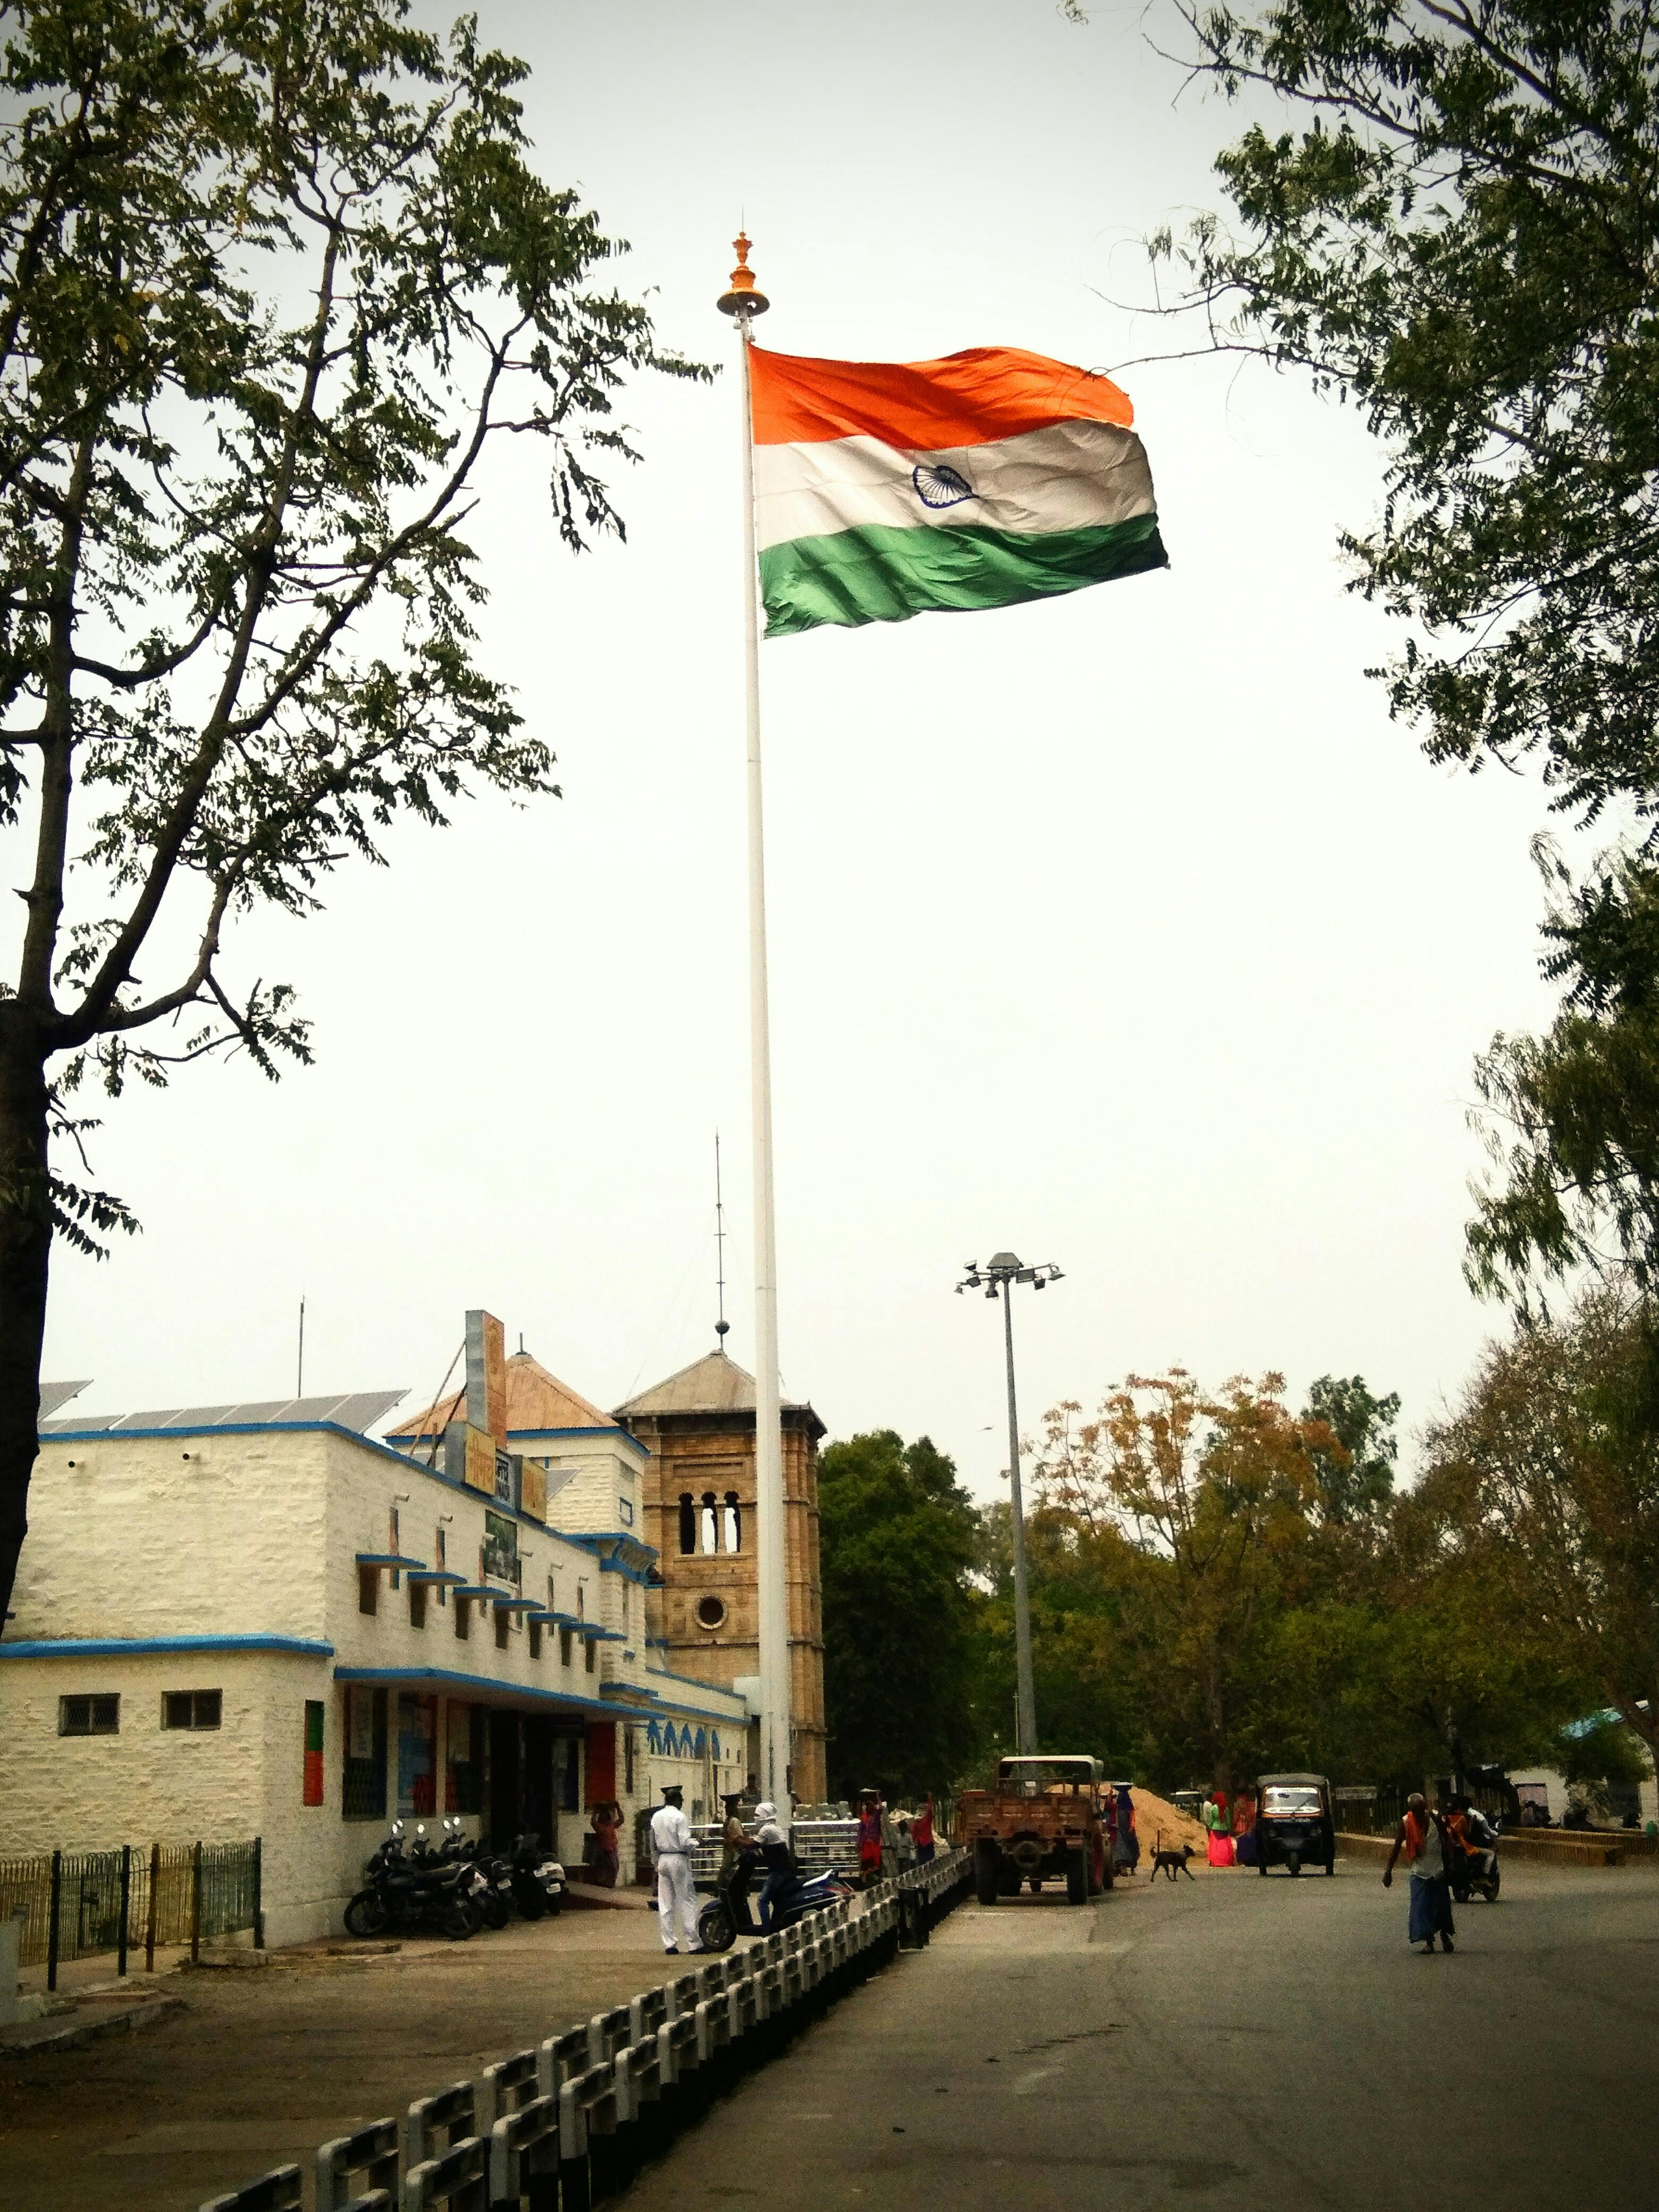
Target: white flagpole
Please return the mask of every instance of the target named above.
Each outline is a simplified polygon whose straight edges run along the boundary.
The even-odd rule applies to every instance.
[[[735,319],[741,341],[741,462],[745,677],[752,1143],[756,1299],[757,1535],[759,1665],[761,1686],[760,1784],[763,1796],[775,1802],[786,1827],[790,1819],[791,1699],[779,1368],[759,683],[759,638],[749,351],[753,317],[769,307],[746,264],[750,241],[742,234],[735,243],[738,264],[718,307]]]

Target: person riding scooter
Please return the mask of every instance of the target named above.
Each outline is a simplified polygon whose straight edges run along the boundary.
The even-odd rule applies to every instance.
[[[755,1841],[766,1876],[758,1899],[759,1924],[762,1935],[771,1933],[773,1914],[799,1886],[799,1879],[787,1836],[779,1822],[776,1805],[767,1800],[757,1807],[757,1828]]]
[[[1456,1796],[1449,1800],[1445,1826],[1459,1861],[1449,1869],[1453,1892],[1460,1902],[1467,1902],[1470,1889],[1479,1889],[1489,1902],[1496,1899],[1499,1881],[1497,1849],[1498,1832],[1467,1796]]]

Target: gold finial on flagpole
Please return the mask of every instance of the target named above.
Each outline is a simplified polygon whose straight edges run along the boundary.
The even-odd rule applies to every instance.
[[[730,289],[716,302],[720,311],[732,316],[747,318],[767,311],[770,303],[764,294],[758,289],[754,274],[748,265],[747,258],[751,242],[742,229],[732,245],[738,261],[730,277]]]

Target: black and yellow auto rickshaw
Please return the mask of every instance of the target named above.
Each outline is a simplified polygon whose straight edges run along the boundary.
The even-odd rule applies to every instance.
[[[1328,1876],[1334,1872],[1334,1829],[1329,1781],[1325,1777],[1304,1772],[1261,1776],[1256,1782],[1257,1814],[1255,1827],[1258,1871],[1265,1876],[1272,1864],[1283,1865],[1295,1877],[1308,1865],[1322,1866]]]

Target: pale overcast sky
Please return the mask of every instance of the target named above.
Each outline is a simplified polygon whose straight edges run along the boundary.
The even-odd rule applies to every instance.
[[[1336,536],[1376,512],[1379,459],[1351,416],[1262,369],[1191,361],[1125,370],[1155,477],[1171,569],[1013,611],[800,636],[763,646],[783,1374],[839,1436],[878,1424],[933,1435],[986,1496],[1004,1462],[1000,1324],[985,1303],[951,1295],[963,1262],[1007,1245],[1066,1274],[1018,1312],[1024,1424],[1134,1369],[1352,1373],[1402,1394],[1407,1425],[1431,1416],[1498,1321],[1462,1284],[1471,1057],[1495,1030],[1546,1019],[1528,837],[1548,818],[1537,781],[1433,769],[1362,672],[1391,648],[1384,617],[1345,596]],[[46,1372],[96,1378],[82,1406],[112,1411],[282,1395],[294,1385],[296,1307],[307,1297],[307,1389],[436,1388],[472,1304],[486,1304],[560,1376],[607,1407],[714,1344],[713,1131],[726,1146],[733,1354],[751,1358],[737,396],[730,373],[709,390],[643,382],[627,398],[647,459],[621,489],[629,541],[575,562],[556,543],[533,450],[504,455],[477,526],[495,593],[483,647],[558,753],[565,797],[521,812],[487,798],[445,833],[399,830],[386,870],[348,867],[317,920],[246,931],[228,973],[291,979],[316,1022],[317,1066],[271,1087],[240,1060],[111,1107],[94,1168],[145,1223],[103,1266],[57,1254]],[[1048,0],[576,7],[483,3],[483,31],[531,62],[527,116],[545,175],[580,191],[634,250],[621,281],[653,289],[665,340],[730,364],[732,327],[714,312],[741,211],[773,308],[759,335],[783,351],[896,360],[1006,343],[1102,368],[1183,341],[1105,302],[1140,285],[1133,239],[1218,198],[1208,165],[1239,120],[1152,52],[1133,8],[1072,26]]]

